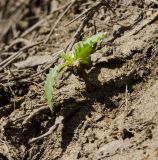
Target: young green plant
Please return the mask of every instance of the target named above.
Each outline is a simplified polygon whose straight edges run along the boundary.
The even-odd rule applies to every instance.
[[[86,38],[83,38],[82,41],[80,41],[74,45],[73,49],[69,52],[67,53],[63,52],[60,56],[65,62],[54,67],[55,68],[50,68],[50,70],[48,74],[47,75],[46,80],[44,86],[44,93],[47,100],[47,102],[51,110],[53,109],[53,105],[54,103],[53,97],[57,80],[58,74],[66,67],[67,67],[73,70],[77,70],[78,74],[84,81],[86,85],[87,90],[91,90],[92,88],[92,87],[91,83],[90,83],[85,70],[85,66],[89,66],[91,64],[91,60],[90,56],[93,52],[93,49],[94,45],[102,39],[106,37],[107,34],[102,32],[100,32],[96,34]]]

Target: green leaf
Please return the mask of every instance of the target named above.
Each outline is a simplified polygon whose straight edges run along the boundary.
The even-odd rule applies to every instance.
[[[70,67],[74,65],[72,64],[77,61],[79,61],[83,64],[87,64],[86,65],[90,64],[90,55],[92,54],[93,50],[93,46],[102,39],[107,36],[107,34],[103,32],[100,32],[87,38],[83,38],[82,41],[80,41],[74,45],[73,50],[67,53],[64,53],[64,52],[60,55],[65,61],[66,59],[67,65],[68,63]]]
[[[59,72],[61,67],[59,66],[57,66],[53,68],[50,68],[49,72],[46,77],[46,80],[44,86],[44,93],[45,97],[47,100],[47,102],[51,110],[53,109],[54,100],[53,99],[55,87],[56,82],[57,78]]]
[[[106,37],[107,34],[103,32],[100,32],[95,35],[91,36],[87,38],[83,38],[83,40],[75,44],[73,52],[75,60],[80,60],[81,63],[86,64],[88,65],[90,62],[90,55],[92,54],[93,50],[93,48],[94,44],[95,44],[105,37]]]
[[[79,42],[75,44],[72,50],[73,51],[67,52],[69,53],[64,53],[64,52],[60,55],[62,59],[63,58],[67,63],[65,64],[69,64],[66,66],[73,66],[73,63],[77,61],[79,61],[83,64],[87,64],[86,65],[90,64],[90,55],[92,54],[93,50],[93,48],[94,44],[95,44],[105,37],[106,37],[107,34],[103,32],[100,32],[96,34],[87,38],[83,38],[82,41]]]
[[[96,33],[96,34],[91,36],[87,38],[83,38],[82,42],[88,44],[92,46],[93,45],[100,41],[102,39],[106,37],[107,35],[107,33],[103,32],[100,32]]]
[[[69,54],[64,52],[63,51],[60,55],[60,57],[67,61],[71,61],[75,59],[71,56],[70,51]]]
[[[75,60],[79,60],[81,63],[86,64],[88,65],[90,62],[90,54],[91,54],[93,50],[93,46],[89,45],[90,44],[85,44],[81,42],[78,42],[75,46],[74,50],[74,54]]]

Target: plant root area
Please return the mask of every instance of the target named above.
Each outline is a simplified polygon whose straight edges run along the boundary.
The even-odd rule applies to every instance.
[[[0,159],[7,160],[154,160],[158,159],[158,0],[153,0],[71,0],[19,0],[15,1],[5,0],[1,0],[0,3]],[[58,79],[54,95],[54,102],[53,113],[49,108],[44,97],[44,93],[43,88],[45,79],[49,69],[62,62],[58,57],[61,51],[71,51],[75,43],[83,39],[82,38],[96,34],[98,32],[107,32],[107,37],[97,44],[91,57],[92,64],[86,68],[87,76],[90,82],[94,87],[93,91],[87,92],[84,81],[77,74],[65,69]]]

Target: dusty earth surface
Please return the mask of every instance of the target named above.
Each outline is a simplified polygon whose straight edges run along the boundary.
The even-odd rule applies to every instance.
[[[110,1],[80,0],[71,1],[57,0],[19,0],[15,1],[7,0],[1,0],[0,3],[0,116],[0,159],[5,160],[73,160],[77,159],[84,160],[158,160],[158,48],[158,0],[114,0]],[[49,68],[61,62],[56,57],[62,49],[70,50],[74,43],[89,35],[92,35],[100,31],[108,33],[108,37],[98,43],[91,57],[92,65],[87,71],[89,79],[95,87],[94,92],[87,92],[83,80],[76,75],[65,72],[60,78],[55,93],[55,105],[53,115],[49,108],[43,95],[43,84]],[[54,124],[59,116],[63,116],[64,120],[48,135],[38,140],[36,138],[47,132]],[[37,140],[33,142],[33,138]]]

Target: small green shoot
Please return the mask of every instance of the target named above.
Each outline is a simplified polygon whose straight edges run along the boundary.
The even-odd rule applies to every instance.
[[[89,85],[88,78],[86,77],[86,73],[84,68],[83,65],[90,65],[91,61],[90,56],[93,52],[93,48],[96,43],[107,36],[107,34],[102,32],[100,32],[96,34],[87,38],[83,38],[82,41],[79,42],[75,44],[71,52],[65,53],[60,54],[60,57],[66,61],[64,63],[54,67],[55,68],[50,68],[50,70],[48,74],[47,75],[46,80],[44,86],[44,93],[47,100],[47,102],[51,110],[53,109],[54,100],[53,99],[55,87],[58,75],[63,68],[68,67],[73,69],[73,68],[77,69],[78,72],[80,77],[82,77],[87,85]]]
[[[54,68],[50,68],[49,73],[48,75],[47,73],[47,76],[44,87],[44,91],[45,97],[47,100],[47,102],[51,110],[54,108],[52,108],[54,100],[53,99],[53,95],[54,91],[57,78],[58,74],[60,70],[60,66],[55,66]]]

